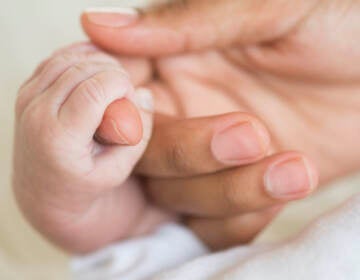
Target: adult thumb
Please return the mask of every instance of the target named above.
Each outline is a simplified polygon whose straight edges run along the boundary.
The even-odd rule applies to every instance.
[[[130,8],[89,8],[82,14],[82,24],[85,31],[94,43],[111,52],[132,55],[159,56],[228,46],[234,44],[243,45],[269,41],[277,38],[288,32],[307,15],[317,0],[301,1],[273,0],[264,1],[260,0],[176,0],[160,5],[154,6],[143,11]]]
[[[104,144],[108,144],[127,145],[134,146],[138,144],[141,140],[143,136],[143,130],[141,118],[138,108],[129,100],[124,98],[114,102],[109,106],[104,114],[102,122],[97,131],[95,137],[100,143]]]

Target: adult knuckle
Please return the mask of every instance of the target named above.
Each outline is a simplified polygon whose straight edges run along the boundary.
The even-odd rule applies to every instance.
[[[179,175],[187,174],[191,173],[192,169],[188,160],[188,156],[185,149],[184,145],[179,141],[174,139],[171,146],[168,151],[166,155],[166,160],[169,167],[173,170]]]
[[[247,195],[245,191],[244,193],[244,188],[241,188],[238,180],[236,174],[229,174],[227,175],[222,177],[220,182],[222,194],[223,198],[224,196],[225,203],[228,208],[229,212],[243,212],[246,207],[246,199]]]

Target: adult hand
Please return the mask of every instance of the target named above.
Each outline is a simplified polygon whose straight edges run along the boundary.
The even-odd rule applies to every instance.
[[[82,16],[85,30],[93,41],[107,50],[124,55],[153,56],[153,65],[148,65],[146,85],[152,88],[155,94],[158,110],[179,119],[240,111],[259,116],[270,130],[273,140],[270,147],[271,153],[294,149],[304,151],[314,159],[321,172],[322,183],[346,174],[360,167],[359,153],[356,148],[360,137],[356,122],[360,117],[359,109],[360,69],[359,65],[360,53],[353,36],[359,25],[359,1],[266,1],[182,1],[156,7],[139,15],[135,13],[89,11]],[[184,188],[160,188],[159,177],[179,176],[184,172],[165,174],[153,169],[146,159],[151,157],[151,147],[157,147],[151,144],[140,168],[140,172],[156,179],[150,181],[153,198],[178,211],[183,200],[192,201],[192,196],[176,201],[162,192],[173,192],[172,197],[177,197]],[[193,190],[200,185],[207,192],[208,181],[189,180],[178,183]],[[182,212],[199,215],[215,213],[188,208]],[[232,181],[238,191],[244,189],[237,179]],[[180,138],[192,139],[188,129],[186,135]],[[232,169],[237,174],[243,174],[242,169]],[[177,158],[184,153],[174,152]],[[182,146],[177,151],[188,150]],[[258,172],[258,179],[265,174]],[[165,141],[156,141],[163,146]],[[215,244],[222,243],[217,238]],[[218,173],[216,178],[222,178]]]
[[[254,116],[244,113],[229,113],[224,115],[176,120],[175,116],[156,115],[154,130],[147,150],[135,173],[143,176],[148,186],[144,190],[148,192],[154,202],[178,215],[186,217],[185,222],[196,233],[213,249],[222,249],[236,244],[249,242],[271,221],[286,202],[303,198],[311,194],[317,186],[318,178],[316,168],[304,154],[292,152],[284,152],[268,157],[270,150],[270,138],[268,130],[261,121]],[[145,82],[143,78],[147,64],[145,60],[121,59],[122,63],[131,75],[134,84],[138,86]],[[121,108],[114,108],[116,112]]]

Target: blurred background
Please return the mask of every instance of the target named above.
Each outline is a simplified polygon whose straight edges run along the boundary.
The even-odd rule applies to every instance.
[[[10,186],[13,125],[13,106],[19,86],[28,77],[39,62],[58,48],[68,44],[86,39],[80,28],[79,15],[84,8],[91,6],[136,6],[144,3],[140,0],[95,1],[85,0],[0,0],[0,107],[0,243],[0,279],[9,280],[38,280],[69,279],[68,266],[68,256],[50,245],[28,226],[18,211],[13,198]],[[329,187],[312,198],[302,202],[293,204],[284,211],[281,215],[259,238],[257,242],[263,242],[283,240],[295,234],[309,222],[329,209],[333,208],[359,190],[360,176],[353,176]]]

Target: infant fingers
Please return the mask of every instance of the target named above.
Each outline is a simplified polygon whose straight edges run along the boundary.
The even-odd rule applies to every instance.
[[[44,93],[44,97],[46,100],[54,105],[54,108],[59,108],[77,87],[83,82],[91,78],[97,74],[101,72],[112,71],[116,71],[121,72],[124,76],[128,76],[119,65],[109,63],[105,62],[100,62],[99,55],[89,57],[87,60],[75,64],[70,67],[55,81],[49,87]]]
[[[104,89],[102,83],[108,82],[97,80],[97,75],[103,72],[108,72],[117,73],[116,76],[120,77],[118,98],[111,98],[105,102],[103,106],[109,105],[109,102],[117,101],[112,104],[104,116],[104,122],[101,126],[98,135],[110,143],[135,145],[141,140],[142,132],[142,127],[139,113],[132,103],[128,100],[116,100],[125,96],[125,93],[132,93],[132,88],[130,84],[130,79],[117,60],[101,52],[91,44],[87,43],[82,43],[73,45],[56,52],[53,57],[42,63],[35,72],[33,77],[21,90],[21,96],[19,96],[17,103],[17,116],[20,116],[28,105],[33,101],[41,99],[40,102],[43,108],[47,113],[57,118],[60,108],[82,83],[88,80],[91,80],[81,87],[87,87],[81,91],[86,91],[89,98],[90,94],[92,99],[96,98],[96,91],[101,90],[106,90],[107,92],[98,94],[108,96],[108,89]],[[80,109],[88,103],[84,102],[82,105],[78,104]],[[124,83],[126,89],[123,93],[121,88]],[[96,120],[101,121],[98,115]],[[92,126],[91,133],[95,132]],[[100,99],[94,102],[100,103]],[[72,112],[76,111],[73,107]],[[77,122],[78,118],[73,119]]]
[[[91,141],[97,129],[100,125],[107,107],[116,100],[125,97],[125,95],[133,90],[132,85],[128,78],[120,71],[110,70],[95,74],[95,75],[81,83],[67,98],[61,107],[58,114],[60,122],[70,131],[72,135],[77,135],[87,142]]]
[[[45,91],[69,69],[85,62],[94,62],[111,64],[119,67],[119,63],[114,59],[100,52],[84,53],[83,50],[74,50],[76,51],[59,53],[42,63],[35,72],[32,78],[21,88],[17,102],[17,115],[21,114],[33,99]]]
[[[40,73],[48,63],[49,61],[55,57],[69,52],[76,53],[82,53],[82,54],[94,52],[99,50],[96,46],[92,44],[87,42],[82,42],[84,43],[76,43],[61,49],[54,52],[52,56],[42,62],[36,69],[32,75],[24,84],[25,85]]]
[[[126,99],[118,100],[111,104],[105,114],[97,136],[103,140],[102,142],[113,144],[133,145],[138,143],[141,139],[142,133],[142,127],[140,117],[138,111],[132,103]],[[123,73],[124,78],[126,79],[128,75],[124,72],[120,66],[107,63],[100,63],[89,60],[72,66],[51,86],[49,87],[45,96],[50,99],[52,103],[61,104],[81,82],[91,78],[100,72],[115,71]]]
[[[89,53],[99,51],[101,50],[95,45],[90,42],[77,42],[58,50],[54,52],[53,56],[61,54],[66,52]]]

